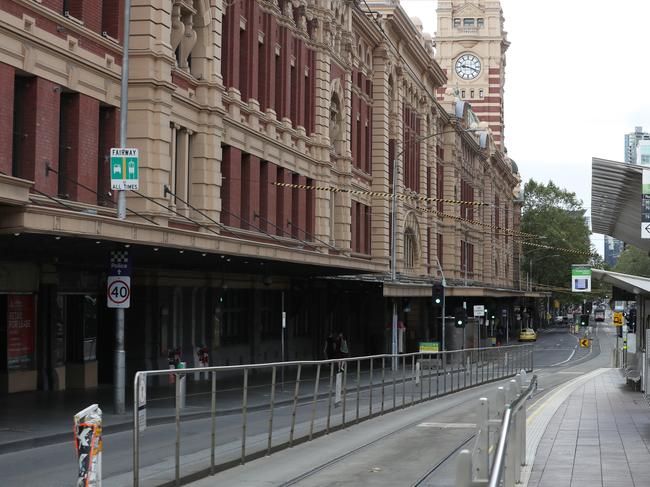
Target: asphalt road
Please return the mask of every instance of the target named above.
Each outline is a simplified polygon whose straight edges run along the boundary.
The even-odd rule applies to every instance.
[[[476,420],[476,402],[479,397],[496,386],[492,384],[461,392],[433,402],[431,408],[431,416],[405,428],[401,428],[377,442],[371,443],[366,447],[357,448],[349,455],[344,454],[336,461],[325,464],[323,468],[313,468],[304,475],[290,475],[282,481],[277,481],[283,474],[271,479],[273,471],[267,472],[268,481],[264,485],[297,485],[302,487],[347,486],[370,484],[374,486],[417,485],[443,487],[455,486],[456,452],[472,438]],[[614,328],[603,325],[597,326],[591,327],[592,347],[587,349],[579,346],[579,337],[571,334],[568,328],[551,329],[541,333],[535,347],[535,364],[540,389],[528,408],[535,408],[542,398],[560,384],[597,368],[610,366],[609,352],[615,341]],[[226,484],[234,479],[226,475],[198,482],[195,487]],[[253,469],[250,474],[241,476],[242,481],[236,484],[243,486],[262,485],[262,479],[255,477]],[[239,475],[246,472],[245,467],[231,475]],[[341,450],[346,451],[343,444]]]
[[[75,477],[76,459],[71,442],[0,455],[1,485],[6,486],[67,486],[72,484]],[[539,384],[542,389],[550,387],[559,380],[575,377],[554,373],[587,359],[595,352],[577,348],[577,338],[564,329],[541,332],[535,347],[535,366],[552,371],[544,381],[549,385]],[[173,480],[175,439],[173,425],[159,425],[147,429],[142,435],[141,464],[143,468],[144,485],[154,485]],[[129,485],[132,465],[132,432],[124,432],[104,436],[105,449],[103,465],[104,485]],[[182,422],[183,454],[183,473],[205,469],[209,464],[210,419]],[[448,447],[473,432],[465,426],[457,429],[428,427],[415,428],[406,435],[414,445],[418,445],[418,438],[431,444],[431,431],[437,431],[431,454],[424,463],[440,461],[450,452]],[[241,445],[241,414],[218,418],[217,461],[234,460],[239,457]],[[473,412],[473,402],[463,399],[479,393],[476,389],[446,396],[450,399],[432,401],[432,406],[442,405],[453,399],[459,401],[457,406],[436,412],[430,423],[467,423]],[[247,450],[264,450],[267,441],[268,413],[264,411],[248,412],[247,425]],[[287,442],[291,417],[291,406],[282,406],[275,409],[273,445]],[[468,374],[457,372],[431,381],[433,390],[448,390],[452,381],[463,383],[470,378]],[[296,422],[296,436],[305,435],[312,412],[310,403],[298,408]],[[409,388],[404,392],[398,382],[396,386],[396,401],[399,406],[404,396],[407,403],[418,396],[421,390]],[[316,407],[317,429],[323,428],[327,410],[326,400],[320,400]],[[354,407],[357,393],[349,390],[347,416],[348,421],[356,415]],[[361,415],[368,409],[369,399],[367,391],[361,391]],[[332,412],[332,425],[341,424],[341,407]],[[393,390],[390,384],[386,387],[386,407],[392,406]],[[376,391],[372,399],[375,411],[379,409],[379,395]],[[422,458],[414,453],[411,460],[416,463],[422,462]],[[413,449],[406,447],[403,451],[406,459]],[[349,478],[359,481],[363,478],[350,474]],[[374,452],[372,458],[381,458],[382,454]],[[413,472],[422,471],[413,465]],[[378,451],[383,451],[383,447],[377,445]],[[399,437],[386,442],[398,441]]]

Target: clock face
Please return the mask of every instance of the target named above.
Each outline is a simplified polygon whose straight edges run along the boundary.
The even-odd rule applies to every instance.
[[[478,77],[481,71],[481,63],[479,59],[475,56],[471,54],[462,54],[458,59],[455,65],[455,69],[457,74],[461,79],[468,80],[472,80]]]

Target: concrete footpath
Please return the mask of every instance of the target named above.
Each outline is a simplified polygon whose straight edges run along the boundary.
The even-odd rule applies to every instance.
[[[650,407],[642,395],[627,386],[618,369],[598,369],[565,385],[548,398],[543,398],[543,404],[529,413],[529,433],[527,451],[529,459],[534,455],[534,462],[525,473],[528,487],[637,487],[650,485]]]

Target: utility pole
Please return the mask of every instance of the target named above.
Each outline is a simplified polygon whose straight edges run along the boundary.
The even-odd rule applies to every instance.
[[[397,247],[397,211],[398,169],[398,157],[396,156],[393,162],[393,178],[391,192],[392,192],[391,207],[391,279],[394,284],[396,280]],[[393,373],[397,371],[398,367],[397,352],[398,354],[397,339],[398,316],[397,305],[397,298],[393,297],[392,312],[392,326],[391,330],[392,342],[391,350],[392,358],[392,369]]]
[[[115,414],[125,414],[125,371],[124,308],[116,308],[115,313],[115,339],[114,362],[114,404]],[[120,148],[126,148],[127,144],[128,89],[129,71],[129,49],[131,0],[125,0],[124,4],[123,49],[120,110]],[[125,190],[117,190],[117,218],[123,221],[126,217],[126,197]]]
[[[441,341],[441,351],[445,351],[445,346],[446,332],[445,328],[446,322],[446,281],[442,267],[440,261],[436,255],[436,262],[439,269],[441,275],[442,295],[442,300],[441,304],[442,308],[442,318]]]

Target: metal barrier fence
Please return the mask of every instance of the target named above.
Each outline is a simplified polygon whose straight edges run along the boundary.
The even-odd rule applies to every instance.
[[[493,405],[484,397],[479,399],[477,415],[477,431],[473,450],[464,449],[458,455],[457,466],[456,487],[513,487],[522,481],[521,476],[522,467],[526,465],[526,400],[535,392],[537,385],[537,377],[533,376],[530,383],[526,384],[526,372],[523,370],[504,387],[498,387]]]
[[[144,479],[151,485],[180,485],[181,478],[199,478],[317,437],[379,415],[474,386],[514,376],[520,369],[533,370],[533,349],[531,344],[430,353],[413,353],[394,356],[388,354],[335,360],[285,362],[197,368],[142,371],[136,373],[134,380],[133,419],[133,486],[138,487]],[[170,455],[164,454],[166,440],[171,449],[171,431],[164,431],[165,420],[158,415],[149,416],[152,433],[147,428],[148,406],[157,402],[161,410],[173,411],[173,467]],[[186,393],[186,377],[200,375],[206,378],[201,384],[208,386],[204,391]],[[141,464],[143,443],[149,457]],[[148,387],[159,393],[157,398],[148,394]],[[173,388],[173,395],[165,395],[165,390]],[[141,468],[149,470],[141,478]],[[220,404],[232,407],[217,409]],[[189,425],[181,429],[181,423]]]

